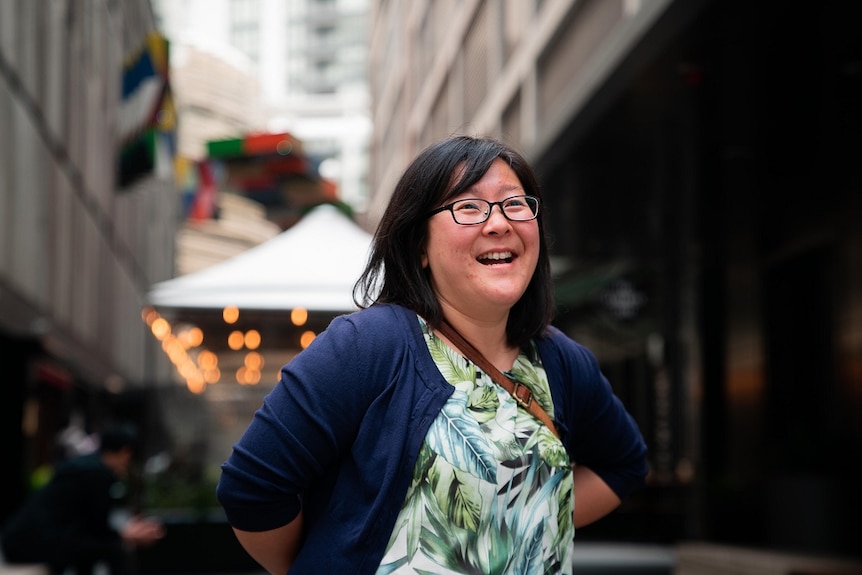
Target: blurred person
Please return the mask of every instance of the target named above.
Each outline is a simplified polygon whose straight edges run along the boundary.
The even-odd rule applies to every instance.
[[[647,470],[643,436],[600,370],[592,353],[550,325],[554,309],[549,254],[542,216],[541,192],[531,168],[518,152],[494,139],[454,136],[424,149],[401,176],[374,236],[371,254],[354,294],[359,311],[339,317],[288,364],[223,465],[217,495],[240,543],[270,574],[533,573],[571,573],[575,530],[608,514],[643,483]]]
[[[38,490],[48,483],[57,465],[71,457],[95,452],[98,448],[98,437],[96,433],[86,434],[81,423],[81,414],[75,413],[70,418],[69,424],[57,434],[53,447],[53,453],[51,459],[34,469],[31,475],[29,485],[31,491]]]
[[[60,574],[69,569],[80,575],[90,575],[97,564],[104,564],[112,575],[124,575],[130,572],[130,555],[136,548],[152,544],[164,535],[162,524],[153,519],[136,516],[130,518],[119,528],[113,527],[112,516],[120,507],[126,494],[125,481],[128,477],[138,443],[137,431],[132,425],[110,425],[100,434],[97,451],[72,457],[57,465],[48,483],[33,493],[5,525],[0,540],[4,557],[8,563],[46,563],[52,574]]]

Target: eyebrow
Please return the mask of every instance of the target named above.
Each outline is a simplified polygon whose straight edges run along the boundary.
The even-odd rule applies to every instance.
[[[520,191],[526,193],[526,191],[522,185],[505,185],[498,189],[506,192],[515,191]],[[471,192],[475,189],[476,183],[463,190],[462,193],[466,193]]]

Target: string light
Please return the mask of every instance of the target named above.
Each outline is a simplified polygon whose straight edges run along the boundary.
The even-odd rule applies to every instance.
[[[239,308],[232,306],[228,306],[224,308],[222,313],[224,321],[229,324],[233,324],[238,320],[239,316]]]
[[[306,309],[302,308],[295,308],[291,311],[290,318],[292,323],[296,326],[301,326],[305,324],[308,318],[308,313]]]
[[[229,334],[227,342],[231,350],[238,351],[243,347],[244,343],[244,335],[240,330],[235,330]]]
[[[222,374],[218,356],[215,352],[201,347],[204,341],[204,332],[198,326],[188,326],[176,328],[153,308],[149,307],[142,309],[141,320],[148,325],[154,337],[161,342],[161,347],[185,382],[190,393],[202,394],[208,386],[219,382]],[[264,356],[255,350],[261,345],[262,338],[259,331],[252,329],[244,333],[240,330],[233,330],[228,337],[228,346],[235,351],[240,351],[244,347],[250,350],[243,358],[243,365],[236,370],[236,381],[242,385],[257,385],[262,379],[261,371],[265,364]],[[239,310],[234,307],[228,307],[223,310],[223,317],[226,323],[235,323],[239,316]],[[307,320],[307,311],[301,308],[292,311],[292,320],[299,326]],[[317,335],[311,331],[305,331],[301,337],[301,346],[306,348]]]
[[[304,331],[300,338],[300,344],[302,349],[307,348],[315,338],[316,334],[312,331]]]
[[[245,345],[248,349],[253,350],[258,348],[261,342],[261,337],[260,333],[256,330],[251,330],[247,331],[244,337],[244,341]]]

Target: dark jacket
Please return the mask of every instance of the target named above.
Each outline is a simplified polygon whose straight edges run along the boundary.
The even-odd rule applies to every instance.
[[[114,473],[102,462],[98,452],[68,460],[57,467],[50,481],[38,491],[34,492],[6,524],[1,537],[4,556],[10,563],[39,562],[62,566],[81,561],[96,561],[115,556],[122,551],[121,537],[110,525],[110,512],[123,498],[125,489]]]

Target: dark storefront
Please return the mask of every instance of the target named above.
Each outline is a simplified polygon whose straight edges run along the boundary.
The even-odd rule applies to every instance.
[[[7,470],[0,499],[0,526],[4,523],[26,498],[50,476],[54,465],[72,455],[74,441],[71,432],[80,432],[79,441],[84,441],[85,435],[97,432],[109,421],[118,420],[133,422],[140,428],[148,448],[157,438],[150,436],[155,430],[150,420],[153,411],[148,408],[148,399],[143,392],[113,393],[103,387],[98,387],[87,381],[46,350],[38,339],[0,334],[0,343],[10,359],[5,374],[3,400],[0,404],[0,418],[4,448],[3,457]]]
[[[538,166],[548,200],[555,252],[572,266],[559,283],[560,323],[594,349],[618,392],[624,397],[648,435],[653,471],[649,488],[616,514],[581,532],[582,538],[672,542],[695,539],[801,552],[858,555],[859,551],[861,496],[850,473],[862,453],[862,340],[859,330],[862,301],[862,98],[862,5],[850,1],[799,4],[734,2],[690,3],[670,10]]]

